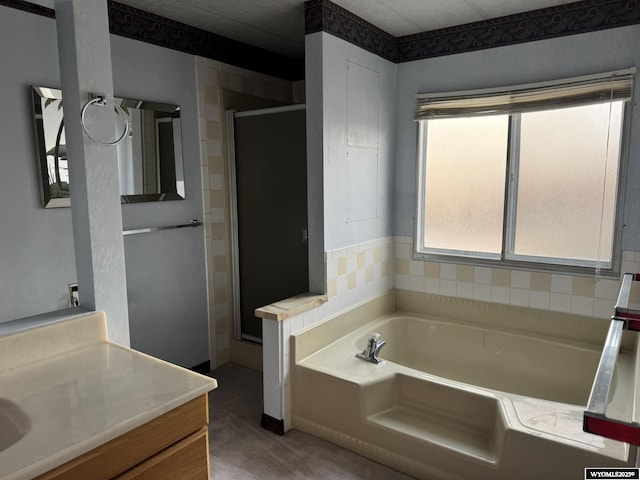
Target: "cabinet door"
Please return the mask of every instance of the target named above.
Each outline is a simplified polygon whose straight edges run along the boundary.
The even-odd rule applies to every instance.
[[[203,426],[208,425],[208,408],[207,395],[205,394],[178,407],[145,424],[118,437],[40,476],[35,480],[76,480],[80,479],[103,480],[111,479],[170,447],[193,434],[199,433]]]
[[[187,480],[209,480],[209,462],[207,428],[203,427],[200,431],[192,435],[159,453],[150,459],[119,476],[117,480],[172,480],[176,479]]]

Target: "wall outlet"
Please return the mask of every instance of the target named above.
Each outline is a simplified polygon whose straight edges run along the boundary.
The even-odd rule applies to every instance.
[[[72,284],[68,284],[68,294],[69,306],[71,307],[75,307],[79,306],[79,299],[78,284],[76,283],[70,283]]]

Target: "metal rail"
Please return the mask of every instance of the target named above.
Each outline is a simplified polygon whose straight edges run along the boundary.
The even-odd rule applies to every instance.
[[[640,310],[630,309],[628,306],[632,282],[640,279],[640,274],[625,273],[624,275],[606,339],[588,402],[583,418],[583,430],[590,433],[640,446],[640,422],[627,422],[607,417],[606,412],[612,380],[624,329],[636,331],[640,330]]]
[[[190,223],[184,224],[166,226],[156,227],[148,227],[144,228],[127,230],[123,231],[123,235],[131,235],[156,231],[194,227],[201,226],[203,223],[195,219],[191,219]]]

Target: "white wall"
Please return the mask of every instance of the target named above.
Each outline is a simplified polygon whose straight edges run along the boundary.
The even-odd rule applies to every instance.
[[[414,230],[413,216],[414,212],[415,171],[417,127],[413,119],[416,93],[441,92],[512,85],[597,73],[626,68],[640,64],[640,51],[636,47],[640,41],[640,25],[620,28],[522,44],[399,64],[398,69],[397,100],[397,135],[395,193],[395,235],[413,236]],[[640,202],[640,117],[638,109],[634,107],[625,211],[625,227],[622,246],[626,250],[640,250],[640,218],[637,213]],[[636,104],[640,96],[640,90],[636,88]]]
[[[310,168],[323,171],[324,249],[329,250],[349,246],[392,235],[392,214],[395,137],[395,111],[396,65],[333,36],[320,32],[306,37],[306,51],[308,58],[320,61],[320,65],[309,60],[306,81],[308,110],[311,116],[308,120],[309,156]],[[313,138],[321,134],[322,146],[311,143]],[[322,156],[322,167],[318,164]]]

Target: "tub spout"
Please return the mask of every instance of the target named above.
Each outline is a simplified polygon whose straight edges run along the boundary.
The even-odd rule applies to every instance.
[[[382,348],[386,343],[386,341],[380,339],[380,333],[372,333],[368,340],[367,346],[362,353],[356,353],[356,357],[360,358],[373,363],[378,364],[382,361],[379,357],[379,353]]]

